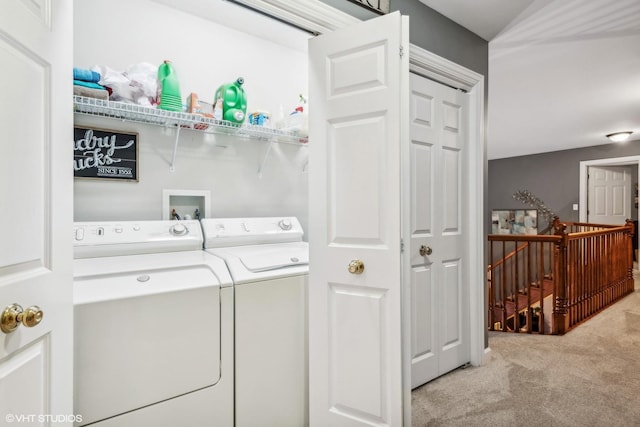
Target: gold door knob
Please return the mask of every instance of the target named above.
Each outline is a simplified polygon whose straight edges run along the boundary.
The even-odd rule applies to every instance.
[[[43,311],[37,306],[33,306],[29,307],[25,310],[18,304],[13,303],[5,308],[0,318],[0,330],[6,334],[8,334],[16,330],[21,323],[26,327],[33,327],[39,324],[43,317]]]
[[[39,324],[43,318],[44,313],[39,307],[34,305],[35,306],[28,307],[23,314],[21,321],[25,327],[33,327]]]
[[[363,273],[364,269],[364,263],[360,260],[353,260],[349,263],[348,267],[348,271],[352,274],[359,274]]]
[[[431,255],[433,251],[431,250],[433,249],[427,246],[423,245],[420,248],[419,252],[421,256],[424,256]]]

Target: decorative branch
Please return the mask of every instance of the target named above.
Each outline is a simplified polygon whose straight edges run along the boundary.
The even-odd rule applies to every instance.
[[[516,191],[513,195],[513,198],[524,203],[536,208],[540,216],[544,218],[550,226],[552,224],[555,214],[552,210],[545,205],[544,202],[529,191],[525,189]]]

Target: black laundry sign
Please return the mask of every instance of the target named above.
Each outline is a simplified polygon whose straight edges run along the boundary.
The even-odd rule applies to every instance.
[[[81,178],[116,179],[114,180],[137,181],[137,177],[138,133],[123,133],[110,130],[82,127],[74,127],[74,177]]]
[[[348,0],[354,3],[358,4],[377,13],[382,14],[389,14],[389,6],[390,0]]]

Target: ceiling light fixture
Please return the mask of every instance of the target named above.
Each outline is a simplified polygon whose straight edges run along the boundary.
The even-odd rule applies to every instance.
[[[631,131],[624,131],[622,132],[617,132],[606,135],[607,138],[614,142],[622,142],[627,140],[633,132]]]

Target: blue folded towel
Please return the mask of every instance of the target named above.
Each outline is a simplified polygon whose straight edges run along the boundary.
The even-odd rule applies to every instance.
[[[84,81],[80,80],[75,80],[73,81],[74,85],[84,86],[85,87],[97,89],[105,89],[105,87],[93,82]]]
[[[74,80],[79,80],[87,82],[91,82],[96,83],[100,81],[101,75],[97,72],[91,70],[78,68],[73,67],[73,76]]]

